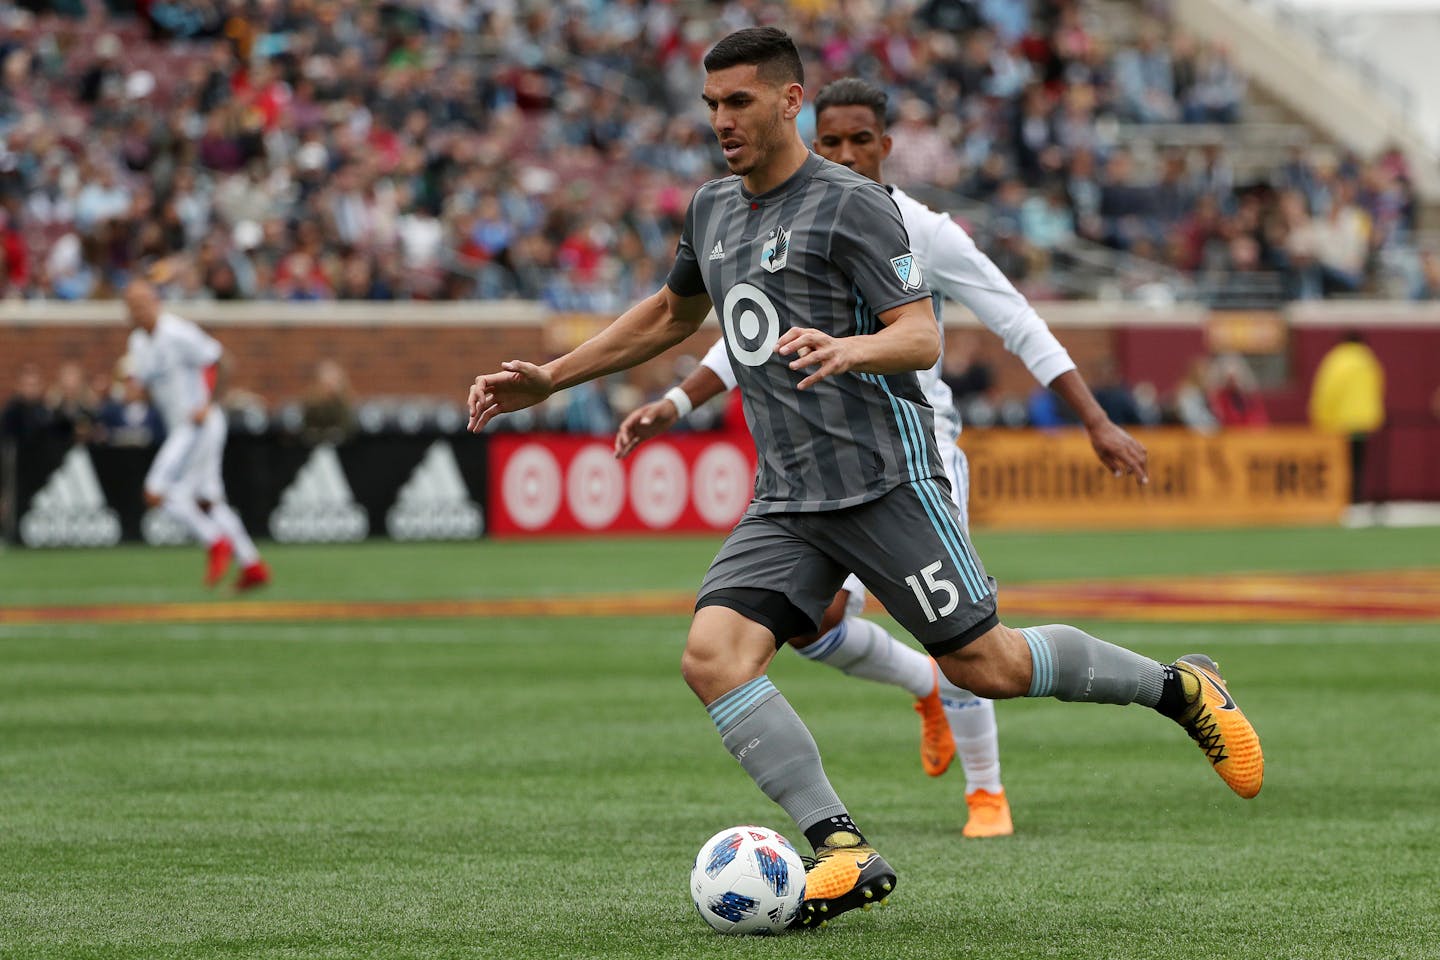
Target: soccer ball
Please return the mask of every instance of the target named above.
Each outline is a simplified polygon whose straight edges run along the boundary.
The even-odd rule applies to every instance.
[[[805,891],[805,867],[794,847],[779,833],[764,827],[743,825],[720,831],[701,847],[692,869],[690,888],[695,905],[702,918],[719,933],[730,935],[756,934],[765,935],[784,932],[799,910]]]

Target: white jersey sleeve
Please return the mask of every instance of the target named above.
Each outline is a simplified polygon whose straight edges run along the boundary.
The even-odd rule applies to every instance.
[[[737,379],[734,373],[724,339],[723,334],[708,351],[701,360],[701,365],[712,371],[723,383],[727,391],[734,389],[737,385]]]
[[[182,361],[188,365],[202,369],[219,362],[223,352],[222,345],[193,322],[170,315],[175,321],[166,332],[168,336],[172,337]]]
[[[1046,386],[1063,373],[1076,368],[1072,359],[1024,296],[1020,294],[994,263],[978,249],[973,240],[949,215],[932,210],[895,188],[892,193],[903,214],[916,254],[924,267],[931,289],[964,305],[1001,339],[1007,350],[1019,358],[1039,383]]]

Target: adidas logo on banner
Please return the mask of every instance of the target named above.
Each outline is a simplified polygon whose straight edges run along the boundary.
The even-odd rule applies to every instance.
[[[723,259],[724,253],[722,242],[718,240],[710,252],[708,259],[711,261],[715,261]]]
[[[112,546],[120,541],[121,525],[117,513],[109,507],[88,453],[84,447],[76,446],[69,450],[60,464],[32,499],[29,509],[19,522],[20,541],[31,547],[60,546]]]
[[[364,539],[369,533],[369,521],[365,510],[356,503],[334,447],[323,443],[316,447],[291,484],[282,493],[279,505],[271,515],[269,525],[272,536],[280,542],[349,542]]]
[[[451,446],[445,440],[438,440],[429,449],[399,492],[397,500],[387,514],[387,528],[390,535],[396,540],[453,540],[474,539],[481,534],[483,527],[481,510],[470,498]]]
[[[141,534],[146,543],[159,546],[183,545],[192,542],[192,534],[186,526],[162,507],[148,509],[141,519]]]

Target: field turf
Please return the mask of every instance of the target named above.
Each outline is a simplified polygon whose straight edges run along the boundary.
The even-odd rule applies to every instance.
[[[1018,829],[1013,839],[964,841],[960,770],[931,781],[919,771],[916,722],[906,695],[781,653],[770,674],[812,728],[840,796],[901,877],[886,909],[848,915],[821,932],[764,940],[718,938],[695,915],[685,888],[691,856],[706,837],[729,824],[756,822],[794,831],[729,758],[677,672],[686,619],[671,616],[147,625],[96,623],[4,625],[4,606],[201,600],[198,550],[0,552],[0,958],[837,958],[1294,958],[1433,958],[1440,955],[1440,623],[1183,624],[1080,622],[1099,635],[1166,660],[1197,649],[1216,656],[1265,741],[1268,780],[1257,801],[1234,798],[1179,729],[1146,710],[1017,700],[998,706],[1004,771]],[[276,588],[256,600],[478,598],[693,589],[716,545],[714,539],[270,548]],[[1440,566],[1440,530],[1261,531],[1060,535],[979,535],[978,548],[1003,586],[1028,580],[1273,571],[1359,571]]]

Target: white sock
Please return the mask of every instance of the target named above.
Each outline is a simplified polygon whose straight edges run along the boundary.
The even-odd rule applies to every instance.
[[[193,498],[185,495],[167,494],[162,503],[164,509],[179,520],[204,544],[208,546],[225,536],[219,525],[202,511]]]
[[[856,617],[847,617],[836,627],[809,645],[798,650],[803,657],[835,667],[848,675],[902,687],[918,698],[927,695],[934,689],[936,675],[931,658],[895,638],[876,623]]]
[[[951,683],[942,675],[940,682],[941,699],[956,743],[957,751],[965,773],[967,794],[981,789],[997,794],[1001,789],[998,737],[993,701],[980,697]]]
[[[237,560],[243,566],[248,566],[258,561],[260,556],[258,550],[239,517],[226,502],[217,502],[212,504],[210,511],[211,518],[216,522],[232,545]]]

